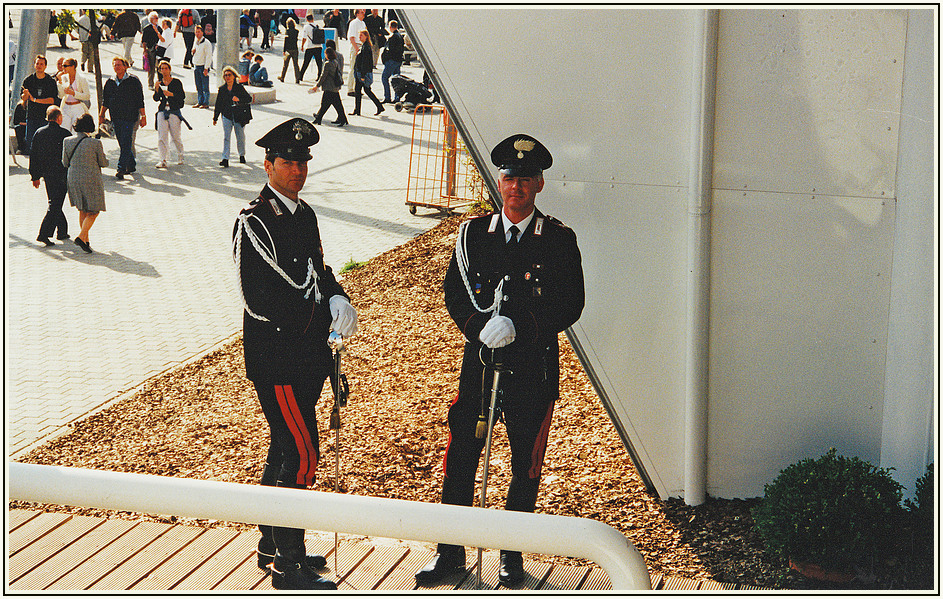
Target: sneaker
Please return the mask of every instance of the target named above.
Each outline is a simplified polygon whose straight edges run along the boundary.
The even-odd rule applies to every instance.
[[[167,167],[166,161],[164,161],[162,160],[156,164],[156,168],[161,169],[166,169]]]
[[[184,165],[185,163],[184,158],[181,156],[178,161],[177,164],[180,165]]]
[[[229,162],[228,159],[224,159],[220,161],[219,165],[224,168],[226,168],[229,166]]]
[[[246,161],[245,156],[240,155],[239,162],[242,164],[246,164]]]

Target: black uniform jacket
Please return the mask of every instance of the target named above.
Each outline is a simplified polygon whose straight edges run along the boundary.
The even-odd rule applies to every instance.
[[[506,249],[505,234],[500,213],[470,219],[467,226],[467,241],[464,248],[468,264],[468,280],[479,307],[486,308],[493,303],[495,286],[504,278],[503,299],[499,314],[511,318],[516,330],[516,340],[504,348],[504,361],[513,370],[522,375],[535,375],[550,383],[549,390],[555,398],[559,373],[558,334],[576,322],[580,316],[585,302],[583,272],[575,233],[558,221],[535,211],[535,215],[521,237],[518,250],[512,254]],[[479,361],[478,352],[481,346],[478,335],[492,314],[478,312],[473,306],[459,272],[454,250],[444,283],[446,308],[467,339],[462,378],[475,377],[477,368],[465,369]],[[480,384],[480,380],[469,380],[468,384]]]
[[[29,168],[32,182],[42,178],[54,179],[51,183],[65,184],[67,171],[62,161],[62,154],[63,140],[72,134],[55,122],[51,122],[36,131],[32,143],[33,150],[30,155]]]
[[[316,303],[314,290],[305,298],[306,290],[297,289],[284,280],[262,257],[249,240],[246,232],[242,233],[240,255],[235,256],[239,266],[243,293],[249,309],[269,320],[263,322],[244,312],[244,347],[247,378],[255,382],[303,382],[312,377],[323,377],[331,372],[333,361],[327,341],[331,320],[328,300],[335,295],[347,296],[336,280],[330,268],[324,264],[317,218],[311,207],[301,201],[293,215],[267,185],[255,201],[242,210],[241,215],[248,215],[247,224],[283,271],[299,286],[306,281],[309,258],[318,274],[318,287],[322,295],[321,303]],[[239,229],[237,220],[234,237]]]

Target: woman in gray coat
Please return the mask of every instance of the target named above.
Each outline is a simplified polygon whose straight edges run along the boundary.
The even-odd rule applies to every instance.
[[[79,210],[81,231],[75,238],[74,242],[87,253],[92,253],[88,237],[90,228],[100,212],[105,210],[104,192],[101,168],[109,166],[101,142],[88,134],[95,132],[95,123],[91,114],[87,113],[77,119],[73,126],[76,134],[63,140],[62,163],[68,169],[67,182],[70,203]]]
[[[329,47],[326,50],[326,60],[317,84],[309,92],[314,93],[320,88],[322,92],[322,98],[320,110],[315,115],[314,123],[320,126],[322,118],[330,106],[334,106],[338,116],[333,123],[341,127],[346,126],[348,122],[339,93],[339,91],[343,85],[342,66],[337,60],[338,56],[333,48]]]

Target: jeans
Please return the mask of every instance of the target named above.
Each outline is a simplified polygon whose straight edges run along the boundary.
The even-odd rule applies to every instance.
[[[391,60],[385,61],[385,63],[382,75],[382,80],[384,92],[384,101],[387,102],[391,101],[390,78],[391,76],[400,74],[402,63]],[[399,96],[397,95],[393,100],[398,100]]]
[[[136,162],[134,152],[134,134],[136,121],[129,121],[113,119],[112,122],[116,138],[119,144],[120,152],[117,166],[117,170],[128,173],[136,171]]]
[[[209,75],[204,74],[204,65],[194,65],[194,79],[197,92],[197,104],[208,105],[210,96],[209,83]]]
[[[253,84],[259,86],[267,87],[271,85],[266,67],[261,67],[254,72],[255,73],[250,73],[250,84]]]
[[[25,147],[22,149],[25,154],[30,154],[32,139],[37,130],[47,124],[46,119],[31,119],[27,118],[26,125]]]
[[[245,134],[243,125],[234,122],[226,117],[221,115],[221,119],[223,124],[223,146],[222,159],[228,160],[230,156],[230,139],[231,131],[235,131],[237,147],[240,156],[245,156]]]

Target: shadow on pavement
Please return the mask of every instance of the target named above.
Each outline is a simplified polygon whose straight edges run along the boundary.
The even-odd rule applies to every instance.
[[[131,259],[115,252],[100,251],[96,248],[93,254],[88,254],[75,245],[72,240],[67,240],[52,247],[47,247],[11,234],[9,240],[8,249],[34,249],[55,260],[72,260],[92,265],[100,265],[120,273],[130,274],[153,278],[158,278],[162,276],[155,267],[148,263]]]

